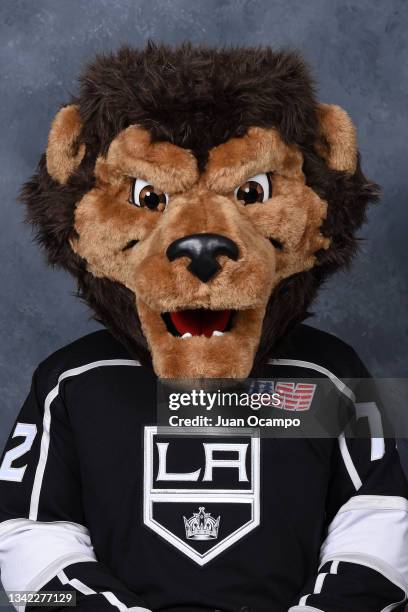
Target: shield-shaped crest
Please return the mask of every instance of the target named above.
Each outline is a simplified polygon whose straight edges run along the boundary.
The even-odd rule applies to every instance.
[[[232,430],[222,429],[215,430],[203,429],[172,431],[150,426],[145,428],[144,448],[144,523],[154,531],[199,565],[204,565],[242,538],[260,524],[260,440],[254,430],[245,428]]]

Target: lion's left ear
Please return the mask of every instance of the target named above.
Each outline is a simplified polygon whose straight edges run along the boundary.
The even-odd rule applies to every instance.
[[[329,167],[335,170],[348,172],[352,174],[355,172],[357,163],[357,148],[356,129],[349,115],[340,106],[320,103],[317,108],[316,112],[319,126],[319,136],[314,148],[318,154],[325,159]]]
[[[52,123],[48,139],[48,144],[46,152],[46,160],[48,172],[52,178],[61,184],[65,184],[73,172],[77,169],[85,154],[85,145],[77,143],[82,129],[82,122],[76,105],[69,105],[59,110]]]

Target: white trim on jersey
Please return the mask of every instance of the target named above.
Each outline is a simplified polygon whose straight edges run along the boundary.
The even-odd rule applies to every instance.
[[[339,445],[344,464],[356,490],[356,491],[360,489],[362,485],[362,482],[353,461],[348,448],[347,443],[344,432],[339,436],[338,441]]]
[[[59,376],[57,384],[48,394],[45,400],[43,422],[43,430],[40,449],[40,454],[36,470],[30,502],[29,519],[36,520],[38,515],[38,509],[41,490],[48,454],[50,439],[51,413],[51,404],[58,395],[61,382],[70,377],[77,376],[96,368],[110,366],[140,366],[138,361],[127,359],[111,359],[109,360],[102,360],[93,362],[65,371]]]
[[[406,603],[406,598],[404,597],[403,599],[399,601],[389,605],[381,610],[381,612],[391,612],[401,605],[401,604]]]
[[[401,605],[401,604],[406,603],[406,598],[404,597],[403,599],[390,605],[382,609],[381,612],[391,612]]]
[[[379,460],[385,455],[385,442],[381,414],[375,402],[358,402],[360,403],[355,403],[356,419],[367,418],[371,432],[375,432],[380,434],[380,437],[371,437],[371,461]]]
[[[361,495],[352,498],[342,506],[329,526],[327,536],[321,547],[321,567],[327,562],[335,560],[361,564],[376,570],[408,594],[408,501],[399,496]]]
[[[329,378],[339,391],[345,395],[350,400],[354,403],[356,399],[354,392],[340,379],[330,371],[324,367],[309,361],[290,359],[270,359],[267,364],[273,365],[294,366],[313,370],[323,374]]]
[[[49,522],[39,522],[21,518],[7,521],[1,524],[0,535],[0,561],[1,577],[4,589],[11,591],[36,591],[54,577],[62,568],[77,562],[92,562],[96,561],[88,530],[81,525],[67,521]]]
[[[294,366],[313,370],[323,374],[331,380],[338,390],[356,405],[356,398],[354,392],[348,387],[334,374],[324,367],[309,361],[290,359],[272,359],[267,362],[272,365]],[[362,482],[348,449],[346,439],[343,432],[338,439],[341,454],[347,471],[351,479],[356,490],[362,486]],[[379,445],[382,451],[381,457],[384,453],[384,441],[378,443],[380,444],[375,444],[375,451],[372,450],[372,455],[375,454],[376,459]],[[376,438],[375,441],[380,440]]]
[[[328,574],[337,574],[339,562],[337,561],[333,561],[330,567],[329,572],[319,573],[316,579],[313,592],[302,596],[299,601],[298,606],[295,608],[291,608],[289,612],[296,609],[301,606],[302,610],[316,610],[314,608],[307,606],[307,601],[308,597],[312,594],[320,594],[322,590],[324,581]]]
[[[325,612],[322,610],[311,606],[300,604],[290,608],[287,612]]]
[[[338,567],[341,560],[334,560],[331,564],[329,571],[330,572],[318,574],[315,584],[313,594],[320,594],[322,590],[324,579],[329,574],[336,575],[338,572]],[[290,608],[288,612],[324,612],[320,609],[307,605],[307,600],[311,593],[306,595],[302,596],[299,602],[296,606]],[[381,612],[390,612],[407,601],[405,596],[402,600],[390,604],[381,610]],[[354,562],[370,567],[370,569],[377,569],[367,564],[356,561],[344,560],[348,562]],[[375,496],[367,496],[371,498]]]
[[[338,514],[352,510],[372,509],[374,508],[382,510],[401,510],[408,513],[408,499],[398,496],[368,495],[359,495],[351,498],[342,506],[340,508],[337,513]]]
[[[316,580],[313,592],[313,594],[320,594],[323,587],[323,584],[325,579],[328,574],[327,572],[323,573],[319,573]]]
[[[117,608],[121,612],[152,612],[146,608],[136,606],[129,608],[124,604],[110,591],[102,591],[98,592],[89,587],[79,580],[75,578],[69,579],[63,570],[58,573],[57,577],[63,585],[70,585],[82,594],[87,596],[92,595],[101,595],[113,606]]]

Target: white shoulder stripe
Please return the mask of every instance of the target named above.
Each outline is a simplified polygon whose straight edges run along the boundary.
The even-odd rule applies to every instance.
[[[323,374],[329,378],[339,391],[345,395],[349,399],[353,402],[357,401],[352,390],[344,384],[344,382],[331,372],[327,369],[320,365],[312,362],[300,360],[284,359],[273,359],[268,361],[268,364],[273,365],[293,366],[313,370]]]
[[[70,377],[77,376],[96,368],[114,366],[140,366],[139,362],[135,360],[125,359],[111,359],[109,360],[102,360],[89,363],[79,367],[68,370],[62,373],[59,378],[57,384],[47,395],[44,406],[43,431],[41,441],[39,460],[37,466],[31,495],[29,517],[30,520],[37,520],[39,501],[44,473],[48,455],[50,436],[51,414],[51,405],[53,401],[58,395],[61,382]]]

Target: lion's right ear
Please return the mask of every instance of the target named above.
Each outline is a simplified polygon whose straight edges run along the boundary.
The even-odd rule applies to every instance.
[[[46,161],[48,173],[53,179],[61,184],[65,184],[73,172],[77,169],[85,154],[85,145],[77,142],[82,129],[82,122],[76,105],[70,105],[61,109],[55,117],[51,126],[46,153]]]

